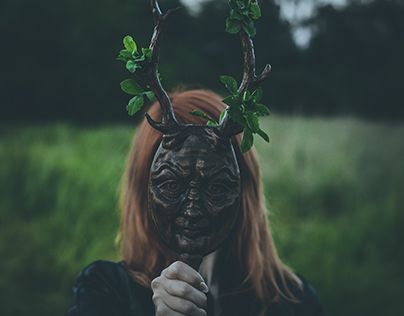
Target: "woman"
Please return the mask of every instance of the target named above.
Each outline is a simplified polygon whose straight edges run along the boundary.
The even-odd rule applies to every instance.
[[[176,255],[163,245],[147,215],[148,204],[147,197],[147,187],[152,160],[162,138],[161,134],[144,121],[138,129],[127,164],[122,193],[122,212],[120,238],[123,261],[116,263],[99,260],[83,270],[74,287],[75,302],[68,315],[90,316],[95,315],[104,316],[121,315],[144,316],[208,315],[231,315],[282,315],[313,316],[322,315],[321,306],[313,288],[300,276],[298,276],[282,263],[278,257],[268,226],[260,173],[256,154],[254,150],[241,155],[240,148],[241,135],[234,137],[233,143],[240,169],[241,179],[241,210],[231,234],[218,250],[204,258],[199,271],[182,262],[176,261]],[[176,116],[183,123],[204,124],[204,120],[189,113],[193,110],[198,109],[217,119],[225,106],[222,102],[222,97],[204,89],[172,94],[171,98]],[[161,116],[159,104],[154,103],[148,112],[155,120]]]

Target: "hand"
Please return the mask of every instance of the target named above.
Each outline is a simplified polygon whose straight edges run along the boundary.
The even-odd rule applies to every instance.
[[[198,272],[188,265],[180,261],[176,261],[162,271],[161,275],[151,281],[151,285],[153,292],[153,300],[156,311],[156,316],[206,316],[207,300],[207,296],[208,288],[202,277]]]

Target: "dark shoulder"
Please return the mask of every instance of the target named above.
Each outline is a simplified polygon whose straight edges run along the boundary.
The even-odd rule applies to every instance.
[[[293,314],[296,316],[323,316],[323,308],[319,297],[316,291],[312,285],[305,278],[299,274],[298,276],[301,282],[302,286],[300,289],[292,289],[296,297],[299,301],[298,303],[290,303],[289,306],[291,306],[293,310]]]
[[[128,275],[124,268],[123,264],[116,262],[101,260],[97,260],[86,267],[82,270],[78,277],[76,281],[76,285],[88,284],[88,283],[113,286],[120,286],[128,281]]]
[[[319,297],[316,291],[312,285],[303,277],[300,274],[299,277],[303,284],[303,291],[301,300],[300,309],[301,313],[298,315],[323,315],[323,308]]]
[[[137,316],[148,315],[144,312],[149,308],[149,298],[151,295],[151,291],[134,282],[128,273],[122,262],[115,262],[99,260],[92,263],[83,269],[76,280],[73,290],[73,296],[74,302],[72,307],[69,312],[69,316],[112,315],[133,315]]]

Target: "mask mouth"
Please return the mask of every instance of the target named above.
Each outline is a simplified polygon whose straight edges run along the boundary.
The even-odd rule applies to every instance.
[[[209,249],[209,242],[210,238],[206,235],[196,235],[189,236],[191,235],[186,235],[184,231],[182,232],[176,232],[175,237],[177,245],[176,244],[177,252],[181,253],[198,254],[203,256],[210,252]]]
[[[178,230],[178,232],[185,236],[189,238],[195,238],[203,236],[208,236],[210,233],[210,224],[208,219],[204,218],[201,219],[194,223],[187,219],[183,217],[179,217],[175,220],[175,224]]]
[[[182,234],[189,238],[196,238],[209,235],[209,228],[205,228],[201,229],[202,228],[188,227],[183,227],[181,230]]]
[[[210,226],[209,220],[206,218],[201,218],[196,221],[193,221],[186,218],[182,216],[175,218],[175,224],[177,227],[190,229],[195,230],[209,228]]]

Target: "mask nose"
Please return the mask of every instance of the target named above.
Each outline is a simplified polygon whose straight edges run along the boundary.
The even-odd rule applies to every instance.
[[[189,190],[186,202],[184,206],[184,210],[183,213],[185,217],[189,218],[194,220],[200,218],[203,214],[201,210],[200,201],[200,196],[199,191],[196,187],[191,187]]]

